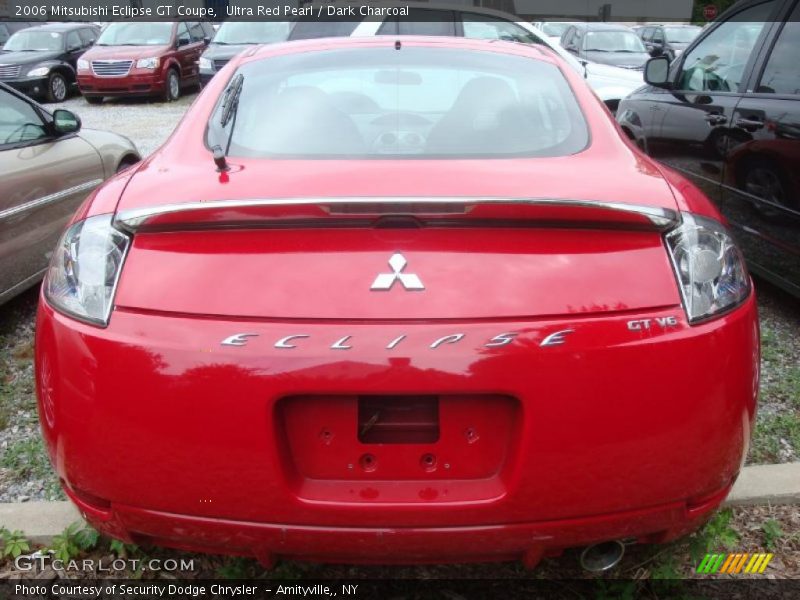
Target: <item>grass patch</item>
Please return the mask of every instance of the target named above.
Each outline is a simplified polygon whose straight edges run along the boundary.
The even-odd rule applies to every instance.
[[[791,406],[800,410],[800,366],[793,366],[785,369],[781,378],[767,388],[766,392],[775,398],[784,401]]]
[[[43,440],[38,436],[20,441],[9,446],[0,460],[0,466],[9,470],[13,481],[21,482],[31,478],[50,478],[52,474],[52,469],[44,447]]]
[[[761,329],[761,344],[762,360],[767,362],[774,363],[780,362],[783,357],[782,345],[779,338],[773,330],[769,328],[762,322]]]
[[[781,438],[789,443],[797,455],[800,450],[800,415],[791,410],[784,414],[776,414],[760,416],[757,419],[756,430],[753,438],[749,456],[752,463],[760,464],[780,462],[780,453],[782,449]]]

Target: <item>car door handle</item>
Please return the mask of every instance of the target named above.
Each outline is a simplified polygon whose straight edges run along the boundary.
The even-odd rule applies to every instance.
[[[740,118],[735,121],[734,126],[745,129],[759,129],[764,127],[764,122],[756,119]]]
[[[717,113],[707,113],[704,118],[708,122],[713,125],[721,125],[727,123],[727,117],[721,114]]]

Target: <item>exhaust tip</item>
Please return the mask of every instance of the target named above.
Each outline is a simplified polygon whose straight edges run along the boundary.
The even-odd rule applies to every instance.
[[[614,540],[591,545],[585,548],[582,552],[580,558],[581,567],[589,572],[600,573],[613,569],[621,560],[624,554],[625,548],[624,544],[618,540]]]

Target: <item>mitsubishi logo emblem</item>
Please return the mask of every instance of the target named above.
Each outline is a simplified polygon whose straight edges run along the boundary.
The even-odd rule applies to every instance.
[[[408,262],[403,255],[396,253],[388,261],[393,273],[380,273],[374,281],[370,289],[383,291],[391,289],[395,281],[399,281],[406,290],[418,291],[426,289],[421,280],[416,274],[406,273],[402,273]]]

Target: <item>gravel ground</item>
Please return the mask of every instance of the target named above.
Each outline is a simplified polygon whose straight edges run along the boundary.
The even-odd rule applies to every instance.
[[[80,96],[75,96],[60,104],[44,104],[49,109],[63,108],[72,111],[80,116],[83,126],[87,128],[113,131],[129,138],[134,141],[142,156],[146,157],[162,144],[178,123],[196,97],[195,92],[181,96],[175,103],[167,103],[146,99],[106,99],[100,106],[91,106]]]
[[[800,461],[800,301],[766,283],[757,286],[761,331],[762,351],[760,401],[756,429],[748,460],[748,464],[762,464]]]

